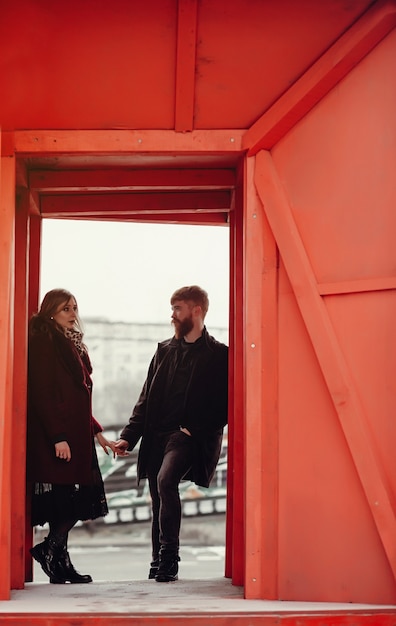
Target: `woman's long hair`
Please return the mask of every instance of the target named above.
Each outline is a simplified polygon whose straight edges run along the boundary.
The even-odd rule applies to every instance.
[[[38,313],[34,314],[31,319],[29,325],[29,334],[35,334],[43,332],[50,332],[51,329],[55,328],[64,334],[64,329],[53,318],[53,316],[62,305],[67,303],[72,297],[77,302],[75,296],[66,289],[58,288],[47,292],[43,299]],[[77,310],[76,312],[76,329],[83,334],[83,330],[81,321]]]

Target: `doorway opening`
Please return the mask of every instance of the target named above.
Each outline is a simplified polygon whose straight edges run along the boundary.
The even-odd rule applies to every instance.
[[[218,226],[89,220],[47,219],[42,221],[40,288],[40,302],[47,291],[56,287],[65,288],[75,294],[84,326],[84,341],[88,348],[93,367],[93,413],[110,439],[117,439],[122,428],[127,422],[144,382],[149,364],[158,343],[174,334],[170,319],[170,297],[175,289],[188,284],[198,284],[208,292],[210,304],[205,322],[209,333],[223,343],[229,344],[229,225]],[[126,459],[107,457],[98,445],[97,449],[110,512],[106,517],[91,523],[78,524],[70,533],[69,548],[77,568],[82,571],[88,568],[94,579],[118,580],[146,578],[151,551],[151,504],[146,480],[138,486],[136,479],[137,448]],[[182,505],[181,551],[183,578],[216,578],[224,574],[227,465],[227,429],[225,429],[222,452],[214,478],[208,490],[200,488],[190,481],[182,481],[180,489]],[[34,563],[34,580],[46,579],[37,563]],[[39,527],[35,529],[35,543],[45,536],[47,529]],[[130,549],[132,558],[126,560],[120,557]],[[106,569],[103,568],[103,551],[106,551]]]

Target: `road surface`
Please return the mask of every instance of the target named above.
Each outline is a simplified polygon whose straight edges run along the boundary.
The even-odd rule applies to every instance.
[[[135,524],[95,525],[91,529],[84,527],[77,527],[70,532],[69,549],[71,558],[77,570],[82,574],[89,573],[95,581],[114,581],[139,580],[147,578],[151,558],[150,523],[135,523]],[[179,577],[185,579],[199,579],[218,578],[224,575],[224,558],[225,550],[224,543],[225,519],[223,515],[216,515],[182,520]],[[34,561],[34,582],[41,582],[49,580],[38,564]],[[34,543],[40,542],[49,530],[39,529],[34,538]]]

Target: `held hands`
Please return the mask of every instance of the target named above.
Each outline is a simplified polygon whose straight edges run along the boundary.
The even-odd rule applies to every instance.
[[[62,460],[69,462],[71,459],[71,452],[69,444],[65,441],[62,441],[55,444],[55,451],[56,457]],[[104,436],[102,432],[97,432],[96,437],[98,442],[108,456],[108,447],[113,453],[113,459],[119,452],[115,448],[116,445],[114,441],[110,441]]]
[[[71,460],[71,451],[69,445],[66,441],[62,441],[55,444],[55,453],[57,458],[64,460],[68,462]]]
[[[97,440],[100,445],[103,449],[104,451],[107,455],[109,454],[108,449],[108,448],[112,451],[114,459],[116,455],[115,445],[116,445],[114,441],[109,440],[104,436],[102,432],[98,432],[96,435]]]
[[[129,454],[127,450],[129,444],[126,440],[122,439],[120,439],[114,444],[114,448],[113,452],[118,456],[128,456]]]
[[[180,427],[180,431],[184,433],[189,436],[192,436],[190,431],[188,429],[184,427]]]

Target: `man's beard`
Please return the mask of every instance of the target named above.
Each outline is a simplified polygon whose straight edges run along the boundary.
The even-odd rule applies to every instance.
[[[184,337],[193,329],[194,325],[193,321],[191,316],[181,321],[179,320],[173,320],[173,324],[175,328],[175,335],[177,339]]]

